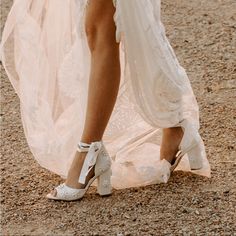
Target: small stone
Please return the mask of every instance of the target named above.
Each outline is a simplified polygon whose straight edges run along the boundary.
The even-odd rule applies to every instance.
[[[125,213],[124,216],[125,218],[130,219],[130,216],[129,215]]]

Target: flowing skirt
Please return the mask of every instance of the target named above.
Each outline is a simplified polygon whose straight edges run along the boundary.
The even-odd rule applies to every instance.
[[[9,79],[20,99],[21,116],[24,130],[30,150],[37,161],[41,166],[65,178],[76,151],[77,144],[82,134],[85,118],[87,96],[90,68],[90,52],[87,43],[84,25],[87,0],[15,0],[7,18],[2,37],[1,46],[1,59]],[[198,106],[185,70],[180,65],[166,36],[164,27],[160,18],[160,0],[114,0],[115,8],[114,21],[116,25],[116,39],[120,44],[121,79],[118,97],[103,138],[104,143],[112,159],[112,186],[117,189],[158,183],[158,166],[160,162],[159,154],[162,132],[162,128],[174,126],[183,119],[188,119],[195,128],[199,130],[199,115]],[[204,167],[200,170],[191,172],[210,177],[210,167],[205,152],[204,144],[201,139],[202,156]],[[187,153],[176,170],[190,171]]]

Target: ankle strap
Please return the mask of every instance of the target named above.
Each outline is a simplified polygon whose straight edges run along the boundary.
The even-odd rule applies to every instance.
[[[98,155],[102,146],[103,142],[102,140],[100,141],[96,141],[89,144],[87,143],[79,142],[78,145],[78,150],[82,152],[88,152],[88,154],[87,154],[82,167],[80,175],[79,180],[80,183],[85,184],[86,178],[91,169],[93,168],[96,163]]]
[[[80,152],[87,152],[89,149],[91,145],[91,144],[86,143],[79,141],[77,145],[77,150]]]
[[[103,144],[103,141],[101,140],[99,141],[95,141],[90,143],[86,143],[81,141],[78,142],[77,146],[77,150],[80,152],[88,152],[90,147],[94,142],[94,144],[97,143],[100,147],[100,144]]]

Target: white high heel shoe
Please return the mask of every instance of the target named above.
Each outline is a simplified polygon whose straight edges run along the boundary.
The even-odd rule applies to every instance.
[[[80,152],[88,152],[85,158],[81,171],[79,179],[79,183],[85,184],[86,178],[89,172],[94,168],[95,175],[89,181],[86,186],[82,189],[72,188],[68,186],[64,183],[61,184],[55,188],[57,192],[55,197],[50,193],[46,195],[47,198],[55,200],[60,200],[71,201],[81,199],[84,195],[94,180],[96,179],[98,180],[97,187],[97,191],[100,196],[109,195],[112,193],[111,180],[112,171],[111,170],[111,160],[109,155],[104,145],[102,139],[101,141],[97,141],[90,144],[79,142],[77,150]]]
[[[183,157],[184,157],[186,153],[188,156],[190,166],[191,170],[198,170],[202,168],[203,166],[203,159],[202,159],[200,143],[201,143],[201,138],[198,132],[187,120],[182,120],[176,127],[180,126],[183,130],[184,134],[178,149],[179,149],[175,156],[175,161],[171,166],[171,163],[165,159],[162,159],[160,165],[160,182],[162,182],[167,183],[169,178],[171,174],[175,169],[178,165]]]

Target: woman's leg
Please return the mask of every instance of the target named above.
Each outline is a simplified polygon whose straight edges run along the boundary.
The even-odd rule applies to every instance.
[[[89,85],[89,89],[87,109],[86,120],[82,138],[82,142],[90,142],[102,139],[103,134],[113,109],[117,96],[119,87],[120,79],[119,43],[116,43],[115,34],[116,27],[113,18],[115,11],[112,0],[90,0],[87,11],[86,18],[86,29],[88,42],[92,57],[91,66],[91,71]]]
[[[88,143],[101,140],[111,114],[113,110],[119,89],[120,79],[119,45],[116,41],[115,34],[116,27],[113,18],[115,10],[112,0],[90,0],[86,12],[86,22],[85,24],[88,43],[91,54],[91,67],[89,84],[88,99],[87,104],[86,119],[81,141]],[[77,182],[79,177],[86,153],[76,152],[73,162],[68,173],[66,184],[68,186],[76,188],[82,188],[85,186]]]

